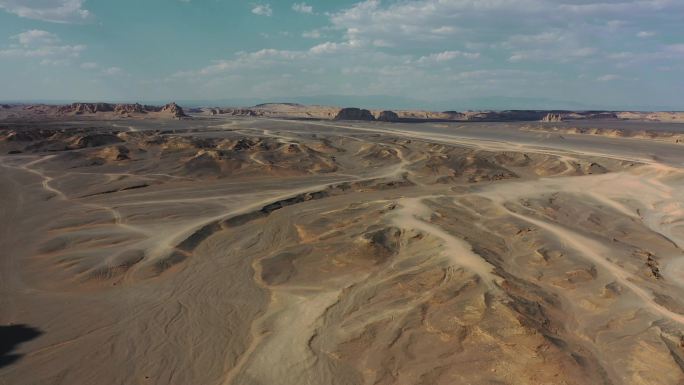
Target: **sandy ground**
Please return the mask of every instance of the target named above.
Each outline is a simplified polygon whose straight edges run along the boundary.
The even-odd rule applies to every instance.
[[[184,121],[44,122],[6,125],[0,137],[0,281],[0,384],[680,384],[684,382],[684,155],[680,143],[637,136],[586,135],[535,129],[523,123],[404,124],[278,120],[219,116]]]

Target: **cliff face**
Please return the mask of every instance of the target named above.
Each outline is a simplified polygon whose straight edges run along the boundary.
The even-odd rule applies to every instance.
[[[369,110],[356,108],[342,108],[335,117],[334,120],[352,120],[373,121],[376,119]]]
[[[181,107],[174,103],[169,103],[162,107],[145,105],[137,103],[133,104],[88,103],[73,103],[69,105],[58,106],[56,109],[56,115],[62,116],[67,115],[99,115],[103,117],[117,116],[126,117],[145,115],[152,114],[156,117],[164,118],[175,118],[179,119],[187,116]]]
[[[145,107],[139,104],[121,104],[99,103],[73,103],[69,105],[59,106],[57,109],[57,113],[61,115],[66,115],[73,114],[77,115],[86,114],[91,114],[111,112],[118,114],[143,113],[147,112]]]
[[[61,106],[57,109],[59,114],[74,114],[81,115],[79,114],[89,113],[91,114],[99,112],[110,112],[114,111],[114,106],[110,104],[106,103],[72,103],[74,104]]]
[[[129,114],[138,113],[143,114],[148,112],[146,108],[140,104],[136,103],[137,104],[118,104],[114,107],[114,111],[118,114],[124,115],[125,114]]]
[[[398,114],[393,111],[381,111],[377,118],[378,121],[389,122],[396,122],[400,119]]]
[[[559,122],[563,121],[563,118],[561,114],[554,113],[550,113],[548,114],[542,118],[542,122]]]
[[[550,112],[545,115],[541,120],[543,122],[557,122],[573,120],[615,120],[620,119],[617,113],[608,111],[589,111],[581,112],[563,111],[561,112]]]

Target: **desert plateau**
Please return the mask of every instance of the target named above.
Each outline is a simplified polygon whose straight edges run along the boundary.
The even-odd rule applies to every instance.
[[[222,113],[205,108],[187,112],[173,103],[161,109],[75,103],[67,106],[6,106],[0,119],[0,216],[0,288],[1,384],[681,384],[684,379],[684,146],[677,138],[684,132],[684,124],[643,119],[597,118],[556,122],[539,113],[533,121],[488,112],[492,121],[436,118],[389,122],[375,118],[399,113],[327,108],[331,115],[325,119],[282,114],[293,106],[279,104]],[[310,107],[312,116],[324,109]]]

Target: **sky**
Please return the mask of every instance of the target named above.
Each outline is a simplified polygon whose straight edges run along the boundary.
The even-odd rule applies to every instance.
[[[545,108],[684,109],[684,0],[403,0],[329,1],[141,0],[0,0],[0,101],[180,101],[202,104],[296,101],[314,104],[364,103],[374,107],[414,107],[440,109],[491,108]]]

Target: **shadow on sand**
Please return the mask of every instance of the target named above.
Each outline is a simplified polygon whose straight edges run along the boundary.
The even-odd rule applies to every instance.
[[[0,368],[10,365],[19,359],[21,355],[12,353],[20,344],[38,337],[43,333],[38,329],[25,325],[18,325],[0,326]]]

